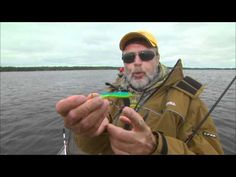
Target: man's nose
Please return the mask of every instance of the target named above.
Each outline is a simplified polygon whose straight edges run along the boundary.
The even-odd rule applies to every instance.
[[[141,65],[142,63],[142,61],[138,54],[136,54],[135,57],[134,61],[134,65]]]

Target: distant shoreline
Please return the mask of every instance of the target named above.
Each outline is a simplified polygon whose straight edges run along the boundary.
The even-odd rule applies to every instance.
[[[15,71],[13,72],[22,71],[60,71],[77,70],[117,70],[121,67],[90,67],[84,66],[86,67],[81,66],[69,67],[64,66],[62,67],[0,67],[0,72],[11,72]]]
[[[77,70],[117,70],[121,67],[110,67],[108,66],[102,67],[98,66],[100,67],[80,66],[68,67],[64,66],[62,67],[0,67],[0,72],[9,72],[26,71],[60,71]],[[182,69],[186,70],[236,70],[236,68],[191,68],[190,68],[187,67]],[[170,69],[173,67],[167,67]]]

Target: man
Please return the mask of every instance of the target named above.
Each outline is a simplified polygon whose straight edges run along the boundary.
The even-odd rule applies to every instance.
[[[120,41],[120,47],[125,70],[124,75],[121,79],[117,79],[116,82],[110,85],[109,91],[128,91],[134,95],[130,98],[121,99],[117,98],[103,99],[96,93],[89,94],[88,96],[80,95],[71,96],[58,102],[56,106],[57,112],[64,117],[65,126],[73,132],[73,139],[78,149],[82,152],[88,154],[138,154],[142,155],[159,154],[223,154],[223,152],[216,130],[213,120],[209,117],[196,133],[190,141],[189,137],[207,113],[207,109],[203,102],[200,100],[199,95],[203,89],[202,85],[198,82],[189,77],[184,77],[182,70],[181,60],[180,59],[170,73],[164,65],[160,64],[160,57],[157,42],[154,36],[148,32],[144,31],[139,31],[126,34]]]

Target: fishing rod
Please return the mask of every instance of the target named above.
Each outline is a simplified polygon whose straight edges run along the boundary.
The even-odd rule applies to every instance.
[[[106,82],[105,81],[105,85],[109,86],[116,90],[117,90],[119,89],[110,83]]]
[[[191,141],[196,134],[199,129],[200,129],[203,124],[207,119],[208,117],[217,105],[228,90],[231,86],[235,80],[236,79],[236,75],[231,82],[229,84],[222,94],[220,96],[216,102],[215,103],[202,120],[196,127],[195,130],[193,128],[193,133],[189,136],[185,142],[187,144]]]
[[[67,155],[67,145],[65,133],[65,128],[63,128],[63,148],[64,146],[63,151],[63,155]]]

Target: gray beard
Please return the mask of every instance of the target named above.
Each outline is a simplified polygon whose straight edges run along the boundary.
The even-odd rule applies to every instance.
[[[126,76],[127,80],[127,81],[131,86],[133,88],[137,90],[142,90],[148,86],[150,84],[151,84],[154,79],[155,81],[154,77],[155,79],[158,75],[157,69],[156,70],[153,74],[146,74],[143,79],[142,79],[138,81],[133,79],[135,78],[132,78],[132,74],[130,72],[130,74]]]

